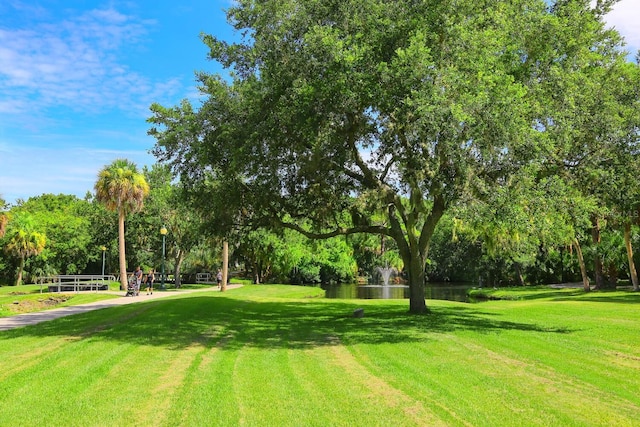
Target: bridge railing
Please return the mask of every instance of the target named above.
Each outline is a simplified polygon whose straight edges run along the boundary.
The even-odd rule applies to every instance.
[[[49,292],[58,292],[69,291],[78,292],[88,290],[98,291],[99,290],[109,290],[109,282],[117,280],[114,275],[55,275],[53,276],[39,277],[40,291],[42,293],[44,285],[47,285]]]
[[[216,283],[215,277],[213,277],[213,274],[209,273],[197,273],[196,276],[196,283],[199,284],[211,284]]]

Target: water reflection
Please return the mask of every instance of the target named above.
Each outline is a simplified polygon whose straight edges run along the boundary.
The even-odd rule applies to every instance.
[[[409,299],[409,287],[402,285],[369,285],[347,284],[322,285],[322,287],[325,291],[326,298],[351,299]],[[467,291],[472,288],[472,284],[466,283],[449,283],[428,283],[425,290],[425,295],[426,299],[437,299],[464,302],[468,302]]]

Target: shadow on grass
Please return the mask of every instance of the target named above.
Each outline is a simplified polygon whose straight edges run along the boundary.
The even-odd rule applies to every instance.
[[[599,290],[586,292],[581,288],[573,289],[539,289],[528,291],[503,292],[495,294],[491,291],[475,291],[470,294],[473,299],[477,302],[492,300],[529,301],[546,299],[552,301],[585,301],[600,302],[623,303],[640,303],[640,292],[615,290]]]
[[[594,291],[587,293],[582,293],[579,298],[572,298],[568,295],[564,295],[553,299],[555,301],[559,301],[574,300],[607,303],[639,304],[640,304],[640,292],[634,291],[626,291],[623,293],[619,293],[622,291],[610,291],[605,290],[601,291]],[[615,292],[618,295],[610,295]]]
[[[369,344],[427,341],[435,334],[464,330],[470,330],[485,333],[512,330],[527,332],[568,333],[565,329],[548,329],[536,324],[501,321],[491,314],[463,305],[434,307],[428,316],[409,315],[404,304],[369,304],[358,301],[315,300],[302,302],[293,300],[270,302],[237,299],[220,296],[199,295],[175,300],[162,300],[115,307],[63,318],[33,326],[4,332],[4,338],[24,336],[61,336],[81,339],[112,340],[143,345],[157,345],[178,350],[193,345],[231,349],[253,346],[260,348],[305,348],[334,344],[337,340],[350,344],[364,343]],[[356,319],[350,315],[357,307],[364,307],[365,317]]]

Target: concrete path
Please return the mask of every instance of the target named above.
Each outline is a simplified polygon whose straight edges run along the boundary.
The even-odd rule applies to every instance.
[[[114,292],[99,292],[119,295],[121,297],[102,301],[35,312],[0,318],[0,331],[8,330],[35,324],[67,316],[119,305],[135,303],[188,293],[208,291],[218,291],[217,285],[213,287],[194,290],[166,291],[160,291],[156,290],[152,295],[147,295],[142,291],[138,297],[124,297],[124,291]],[[241,287],[242,285],[229,284],[226,289],[231,289]]]

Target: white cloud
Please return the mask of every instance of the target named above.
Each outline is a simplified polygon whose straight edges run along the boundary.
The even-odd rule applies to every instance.
[[[138,45],[154,22],[141,21],[112,9],[91,11],[56,22],[38,23],[29,28],[0,29],[0,100],[0,112],[18,114],[43,111],[52,107],[64,107],[79,111],[103,111],[107,109],[116,109],[139,115],[147,113],[148,106],[155,100],[176,92],[180,87],[178,80],[155,81],[130,69],[119,56],[125,48]]]
[[[605,18],[608,26],[613,27],[621,34],[623,35],[627,44],[626,48],[630,53],[635,54],[640,48],[640,0],[622,0],[615,5],[612,10]]]
[[[624,35],[628,43],[640,49],[640,2],[633,0],[626,0],[616,5],[608,18],[613,25]]]

